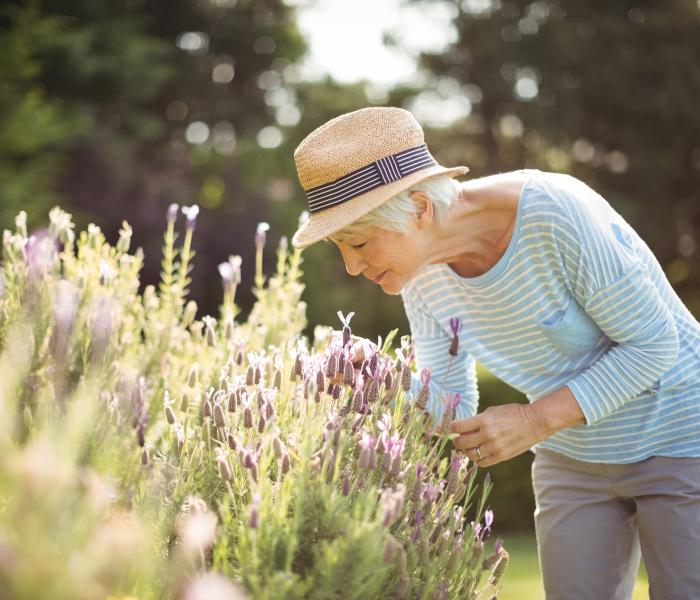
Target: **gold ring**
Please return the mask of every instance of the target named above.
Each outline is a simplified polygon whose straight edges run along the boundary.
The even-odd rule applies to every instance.
[[[480,446],[476,446],[475,449],[478,459],[481,460],[482,458],[480,450]]]

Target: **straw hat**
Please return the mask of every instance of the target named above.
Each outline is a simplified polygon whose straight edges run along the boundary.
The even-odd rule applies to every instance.
[[[470,170],[465,166],[447,168],[442,166],[433,158],[424,142],[424,131],[410,111],[394,107],[368,107],[341,115],[325,123],[310,133],[295,149],[294,156],[298,177],[309,201],[309,219],[301,225],[292,238],[292,245],[297,248],[305,248],[342,229],[394,196],[418,183],[440,175],[461,176]]]

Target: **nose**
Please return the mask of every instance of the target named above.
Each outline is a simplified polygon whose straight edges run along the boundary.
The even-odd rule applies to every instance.
[[[366,268],[367,264],[361,257],[359,252],[344,244],[339,246],[346,268],[346,271],[352,276],[356,276],[362,273],[365,268]]]

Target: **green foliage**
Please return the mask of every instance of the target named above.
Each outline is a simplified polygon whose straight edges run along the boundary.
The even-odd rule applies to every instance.
[[[0,54],[4,58],[0,63],[0,191],[0,223],[9,223],[17,212],[30,206],[30,214],[44,213],[52,199],[52,188],[61,166],[61,152],[85,122],[64,107],[60,100],[48,97],[38,81],[41,67],[37,54],[47,39],[60,36],[63,31],[61,20],[40,14],[37,3],[30,3],[26,10],[11,4],[5,4],[0,12]]]
[[[484,516],[491,484],[476,485],[476,467],[451,449],[450,436],[434,436],[427,414],[414,406],[395,373],[388,388],[386,374],[397,367],[389,355],[394,332],[376,355],[376,370],[339,369],[340,339],[329,327],[310,343],[301,333],[306,321],[300,301],[300,251],[289,254],[285,243],[278,248],[276,274],[265,284],[263,272],[258,272],[257,302],[247,322],[237,322],[232,289],[224,297],[220,321],[208,315],[197,321],[186,294],[195,221],[190,211],[183,246],[175,248],[171,210],[164,239],[164,268],[158,292],[151,284],[139,295],[140,250],[130,255],[131,228],[125,221],[114,247],[93,223],[76,237],[70,215],[54,207],[45,236],[28,238],[25,213],[17,216],[15,232],[4,233],[0,319],[0,587],[8,598],[91,598],[111,596],[208,598],[223,585],[232,597],[276,598],[458,597],[475,598],[496,592],[509,555],[502,547],[484,563]],[[223,270],[225,286],[236,280]],[[401,339],[406,356],[411,340]]]

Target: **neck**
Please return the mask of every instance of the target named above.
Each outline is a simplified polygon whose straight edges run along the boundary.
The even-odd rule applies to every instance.
[[[462,190],[459,196],[451,206],[447,216],[442,223],[434,222],[429,234],[427,243],[428,253],[426,264],[447,263],[455,272],[466,277],[477,276],[489,270],[505,252],[512,236],[519,196],[524,182],[521,173],[505,173],[462,183]]]

